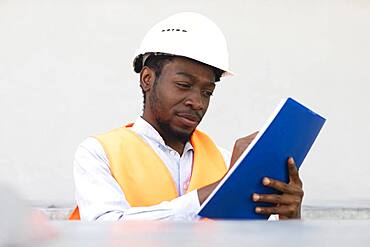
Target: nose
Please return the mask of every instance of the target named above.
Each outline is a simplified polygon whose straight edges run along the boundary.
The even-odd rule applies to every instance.
[[[190,107],[194,110],[202,110],[204,109],[206,104],[205,100],[200,91],[196,90],[192,90],[194,91],[190,92],[188,96],[185,101],[185,105]]]

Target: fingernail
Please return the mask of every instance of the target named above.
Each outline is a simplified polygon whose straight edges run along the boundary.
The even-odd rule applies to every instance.
[[[270,180],[270,179],[266,177],[262,179],[264,180],[262,181],[264,185],[269,185],[271,181]]]
[[[261,212],[261,208],[257,207],[256,206],[255,211],[256,213],[260,213]]]
[[[289,157],[288,162],[292,164],[293,162],[294,164],[294,160],[293,157]]]
[[[258,194],[254,193],[253,196],[253,201],[257,201],[261,198],[260,197]]]

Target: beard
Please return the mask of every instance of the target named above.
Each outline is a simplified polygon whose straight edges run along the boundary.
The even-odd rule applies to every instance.
[[[164,121],[163,121],[159,118],[157,118],[157,122],[161,130],[167,134],[167,135],[177,139],[182,142],[185,143],[189,141],[192,134],[193,134],[194,130],[190,133],[185,132],[176,130],[173,128],[171,126],[168,122]]]
[[[162,133],[165,133],[165,135],[172,138],[177,139],[184,143],[189,141],[191,136],[195,130],[195,129],[191,132],[183,131],[176,129],[175,129],[170,125],[170,121],[162,117],[160,113],[162,108],[162,103],[158,96],[157,92],[157,88],[156,86],[157,82],[155,82],[153,86],[153,93],[150,95],[149,100],[149,106]]]

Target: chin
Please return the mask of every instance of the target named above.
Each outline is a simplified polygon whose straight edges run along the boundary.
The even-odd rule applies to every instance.
[[[173,134],[175,136],[184,141],[189,141],[191,136],[195,130],[195,128],[184,127],[176,126],[170,126],[170,130]]]
[[[182,129],[173,129],[173,132],[175,136],[180,137],[178,138],[184,140],[188,141],[189,140],[191,136],[194,131],[194,129],[190,130]]]
[[[179,140],[185,141],[189,140],[190,137],[194,130],[192,129],[182,127],[184,126],[179,126],[173,123],[161,121],[158,121],[159,128],[164,132],[166,136],[172,136],[172,138],[181,139]]]

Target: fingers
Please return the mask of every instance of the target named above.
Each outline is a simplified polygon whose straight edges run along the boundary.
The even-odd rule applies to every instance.
[[[301,186],[302,188],[302,182],[299,176],[298,170],[294,160],[292,157],[289,157],[287,162],[288,166],[289,178],[290,182],[294,183]]]
[[[283,182],[269,178],[265,177],[262,182],[263,184],[264,185],[275,189],[284,193],[297,195],[303,197],[303,192],[302,188],[298,185],[292,184],[287,184]]]
[[[240,138],[235,142],[234,149],[236,148],[237,149],[243,151],[246,149],[255,138],[257,136],[258,132],[254,132],[254,133],[244,137]]]
[[[245,150],[251,143],[258,133],[259,132],[256,132],[252,134],[239,139],[235,142],[233,150],[229,168],[230,169]]]
[[[256,137],[259,132],[260,131],[257,131],[245,137],[246,138],[248,138],[252,140]]]
[[[253,201],[258,202],[266,202],[274,204],[284,205],[297,204],[301,202],[301,198],[295,195],[291,195],[285,194],[287,195],[266,194],[260,194],[254,193],[252,197]]]
[[[298,196],[285,194],[281,195],[271,194],[258,194],[254,193],[252,197],[253,201],[258,202],[266,202],[274,204],[276,206],[266,207],[256,207],[254,212],[261,214],[279,214],[280,219],[287,219],[300,218],[301,212],[301,201],[302,199]]]
[[[256,213],[265,214],[278,214],[283,219],[296,218],[300,218],[301,206],[302,200],[304,193],[302,187],[302,182],[299,176],[298,170],[294,160],[291,156],[287,161],[289,176],[289,183],[285,183],[281,181],[266,177],[264,177],[262,181],[263,185],[270,187],[282,192],[282,194],[260,194],[254,193],[252,197],[253,201],[258,202],[264,202],[274,204],[269,207],[256,207],[255,209]]]
[[[282,205],[284,206],[268,207],[256,207],[255,211],[256,213],[269,215],[274,214],[278,214],[284,216],[288,218],[299,218],[299,214],[297,214],[297,208],[291,205]]]

